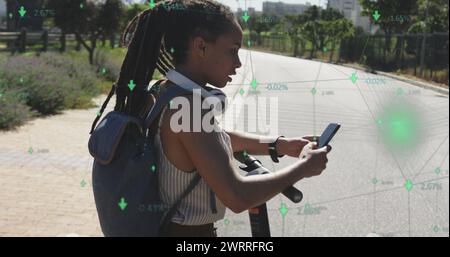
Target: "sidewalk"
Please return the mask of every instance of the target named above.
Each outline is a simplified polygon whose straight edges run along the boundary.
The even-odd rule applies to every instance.
[[[95,207],[91,184],[91,171],[92,159],[87,150],[87,145],[91,124],[95,117],[98,107],[87,110],[70,110],[58,115],[33,120],[21,127],[16,131],[0,132],[0,236],[102,236]],[[106,96],[102,96],[95,99],[96,104],[101,104]],[[107,107],[113,108],[115,99],[113,98]]]

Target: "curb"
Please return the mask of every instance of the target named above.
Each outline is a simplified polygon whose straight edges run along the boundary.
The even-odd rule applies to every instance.
[[[376,74],[380,75],[394,79],[404,82],[409,83],[415,86],[425,89],[433,90],[434,91],[448,96],[449,94],[449,89],[442,88],[432,84],[419,81],[412,80],[401,76],[385,72],[374,70]],[[341,66],[358,70],[366,72],[369,72],[366,68],[356,67],[350,65],[344,64],[340,64]]]

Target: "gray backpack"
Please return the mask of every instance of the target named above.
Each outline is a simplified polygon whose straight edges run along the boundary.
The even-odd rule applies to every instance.
[[[145,119],[140,119],[123,112],[115,111],[109,112],[95,128],[99,115],[92,125],[88,146],[90,154],[94,157],[92,180],[95,201],[101,228],[105,236],[160,236],[161,230],[170,219],[183,198],[193,190],[200,180],[198,173],[184,192],[173,206],[164,206],[159,196],[157,159],[153,143],[153,133],[150,133],[150,126],[162,110],[174,97],[184,94],[189,91],[177,86],[170,88],[160,96],[152,107]],[[99,113],[102,113],[115,90],[114,85]],[[159,86],[160,80],[152,88]]]

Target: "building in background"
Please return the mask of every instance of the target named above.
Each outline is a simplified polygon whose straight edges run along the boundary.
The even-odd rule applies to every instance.
[[[263,2],[263,5],[262,12],[266,14],[271,15],[283,16],[289,14],[301,14],[307,10],[312,5],[308,2],[305,4],[291,4],[280,2],[273,2],[265,1],[267,2]]]
[[[363,16],[361,16],[362,8],[358,0],[328,0],[328,6],[329,8],[333,8],[339,10],[347,19],[351,20],[356,27],[360,27],[364,29],[365,31],[369,31],[371,30],[371,26],[369,17]]]
[[[258,15],[262,13],[260,11],[256,11],[255,8],[251,7],[248,7],[246,11],[249,16],[254,16],[255,14]],[[238,8],[236,12],[235,13],[235,17],[242,17],[244,14],[244,10],[241,9],[243,8]]]

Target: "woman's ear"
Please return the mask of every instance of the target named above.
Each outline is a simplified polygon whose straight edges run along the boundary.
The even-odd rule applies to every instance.
[[[206,54],[206,43],[203,38],[202,38],[198,36],[194,38],[193,43],[194,53],[195,53],[201,57],[204,58]]]

